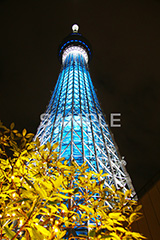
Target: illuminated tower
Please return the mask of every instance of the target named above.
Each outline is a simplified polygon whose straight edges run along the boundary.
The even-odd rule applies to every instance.
[[[88,64],[91,58],[91,47],[89,43],[78,31],[78,26],[73,24],[72,28],[73,32],[61,42],[59,49],[59,59],[62,64],[60,73],[55,88],[48,106],[46,112],[41,115],[41,122],[37,132],[36,137],[39,137],[41,144],[45,144],[48,140],[52,144],[59,142],[59,146],[57,150],[61,157],[65,157],[65,159],[69,159],[71,164],[73,158],[80,166],[83,162],[87,162],[89,169],[98,172],[102,169],[104,173],[108,173],[108,176],[106,180],[106,185],[110,187],[113,183],[118,188],[129,189],[133,188],[130,178],[124,166],[124,162],[120,157],[100,107],[92,82],[89,71]]]

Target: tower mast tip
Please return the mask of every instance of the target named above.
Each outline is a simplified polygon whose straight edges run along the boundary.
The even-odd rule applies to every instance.
[[[72,29],[73,33],[78,33],[79,27],[77,24],[73,24],[75,25],[72,25]]]

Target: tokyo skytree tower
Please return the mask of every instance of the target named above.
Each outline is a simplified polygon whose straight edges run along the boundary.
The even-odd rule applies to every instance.
[[[90,44],[78,31],[78,25],[72,25],[72,33],[63,40],[59,48],[59,59],[61,62],[61,70],[49,104],[45,113],[41,115],[41,122],[38,128],[36,136],[40,139],[41,144],[44,144],[49,141],[52,144],[59,142],[59,145],[57,149],[60,157],[64,157],[72,162],[73,159],[80,165],[87,161],[90,170],[97,172],[103,169],[103,173],[108,173],[108,177],[106,179],[106,185],[109,186],[114,185],[118,188],[123,188],[124,192],[127,189],[133,189],[131,180],[126,170],[124,162],[119,155],[115,144],[104,117],[94,89],[90,75],[88,65],[91,58],[91,48]]]

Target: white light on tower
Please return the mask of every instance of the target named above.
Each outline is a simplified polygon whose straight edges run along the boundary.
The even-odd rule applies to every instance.
[[[73,32],[77,33],[79,29],[79,26],[76,24],[75,23],[72,27]]]

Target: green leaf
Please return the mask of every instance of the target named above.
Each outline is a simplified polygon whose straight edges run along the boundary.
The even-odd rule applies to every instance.
[[[29,198],[22,198],[22,199],[17,201],[17,203],[20,203],[24,201],[24,202],[27,201],[33,201]]]
[[[101,238],[99,239],[103,239],[106,238],[104,239],[109,238],[113,237],[113,235],[101,235]]]
[[[97,230],[93,229],[89,232],[89,237],[95,237],[96,233],[96,231]]]
[[[60,202],[58,200],[50,201],[49,199],[48,204],[53,205],[57,204],[58,203]]]
[[[80,191],[79,188],[75,188],[73,193],[75,194]]]
[[[31,181],[29,181],[25,176],[24,178],[25,180],[28,184],[30,186],[34,189],[34,186]]]
[[[32,231],[33,234],[32,234],[35,238],[37,240],[44,240],[43,234],[42,236],[35,228],[31,227]],[[36,225],[35,224],[35,226],[36,226]]]
[[[6,233],[9,238],[10,239],[11,239],[15,236],[15,232],[11,231],[9,228],[5,226],[4,229]],[[17,239],[16,237],[15,239]]]

